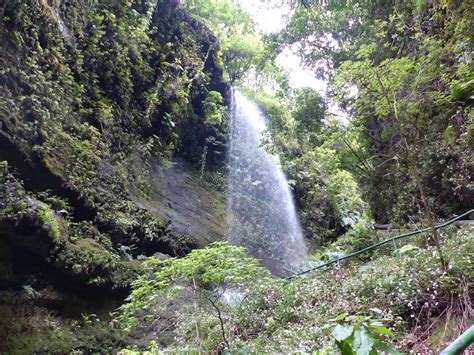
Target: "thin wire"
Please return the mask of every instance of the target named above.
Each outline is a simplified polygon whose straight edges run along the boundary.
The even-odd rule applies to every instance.
[[[383,241],[360,250],[346,255],[340,258],[334,259],[325,263],[309,269],[303,271],[290,276],[285,279],[289,280],[296,277],[306,274],[321,268],[337,263],[339,264],[340,261],[354,257],[359,255],[367,251],[374,249],[378,247],[400,239],[426,232],[430,231],[433,229],[430,227],[406,233],[387,239]],[[452,219],[445,222],[434,227],[436,229],[440,229],[448,226],[461,219],[474,213],[474,209],[472,209]]]

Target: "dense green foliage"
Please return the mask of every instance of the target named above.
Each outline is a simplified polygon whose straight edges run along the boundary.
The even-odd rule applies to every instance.
[[[346,166],[357,178],[363,188],[365,196],[377,221],[384,222],[397,220],[405,222],[420,209],[426,211],[420,191],[421,185],[430,209],[443,216],[469,208],[473,198],[472,182],[473,166],[469,158],[472,147],[472,57],[473,38],[470,30],[473,26],[472,1],[403,1],[399,2],[381,1],[375,2],[355,1],[301,2],[285,30],[274,37],[278,44],[299,43],[304,61],[321,74],[331,79],[332,96],[353,116],[348,134],[356,137],[357,145],[351,145],[357,158]],[[419,174],[419,184],[415,181]]]
[[[207,248],[193,251],[183,258],[177,259],[160,260],[155,258],[148,259],[145,263],[146,273],[133,283],[134,290],[127,299],[127,303],[120,308],[120,314],[116,319],[120,326],[128,331],[135,329],[139,324],[141,333],[151,324],[156,333],[158,327],[161,341],[166,345],[163,335],[178,337],[185,336],[186,342],[190,340],[186,334],[190,334],[194,341],[181,350],[202,349],[217,344],[217,349],[224,349],[229,347],[226,325],[228,314],[232,305],[231,299],[225,300],[225,295],[231,296],[235,293],[238,295],[256,283],[264,283],[269,275],[267,270],[259,266],[257,260],[246,257],[244,248],[232,246],[221,242],[212,244]],[[211,319],[199,319],[211,315]],[[179,301],[179,308],[173,305]],[[221,332],[218,336],[215,331]]]
[[[330,82],[327,98],[323,99],[318,93],[308,89],[293,90],[283,85],[271,93],[263,92],[261,87],[250,94],[266,108],[270,117],[269,126],[274,142],[267,145],[282,156],[284,168],[293,186],[302,222],[308,237],[320,244],[333,240],[343,234],[361,218],[368,222],[371,216],[377,223],[403,224],[424,219],[431,224],[435,218],[466,211],[473,199],[472,180],[474,169],[471,158],[472,152],[472,73],[471,49],[473,38],[467,29],[473,25],[469,2],[436,2],[428,4],[415,1],[400,2],[393,6],[386,2],[301,2],[292,2],[294,12],[286,28],[279,33],[268,36],[268,52],[275,56],[288,45],[296,46],[305,64]],[[334,102],[347,118],[341,119]]]
[[[136,283],[134,292],[119,319],[129,319],[131,310],[135,315],[154,314],[150,319],[158,326],[174,330],[174,336],[179,342],[170,344],[160,343],[158,347],[173,351],[195,350],[212,351],[227,347],[231,350],[251,352],[310,352],[320,348],[321,353],[332,353],[337,348],[350,346],[359,354],[368,354],[372,347],[392,352],[388,344],[393,343],[399,348],[425,352],[428,348],[439,350],[454,333],[467,327],[472,317],[472,265],[471,261],[473,232],[472,228],[459,231],[452,229],[443,233],[444,249],[450,268],[448,274],[439,268],[434,247],[422,248],[406,243],[401,254],[382,249],[367,263],[356,262],[302,278],[288,280],[264,279],[246,285],[244,300],[236,304],[220,303],[225,336],[223,345],[222,330],[214,310],[204,311],[194,309],[194,291],[183,297],[188,286],[192,289],[192,277],[204,282],[202,291],[207,295],[216,291],[214,287],[205,286],[210,281],[223,281],[237,270],[244,270],[238,280],[251,280],[256,276],[253,262],[246,260],[239,251],[236,255],[240,261],[236,265],[228,247],[196,251],[184,259],[168,262],[164,268],[146,275]],[[179,316],[169,305],[169,289],[182,295],[171,299],[180,302]],[[230,256],[230,268],[226,267],[221,255]],[[188,279],[188,285],[177,282],[179,274]],[[152,306],[162,301],[160,311],[154,313]],[[423,247],[425,242],[421,238],[410,241]],[[445,329],[445,323],[457,324],[453,329]],[[155,297],[165,289],[168,297]],[[153,265],[159,265],[160,261],[150,260]]]
[[[163,217],[163,204],[155,202],[163,187],[154,183],[155,168],[178,156],[191,174],[203,166],[203,175],[221,168],[224,160],[226,116],[223,107],[227,93],[220,61],[218,39],[206,26],[192,18],[176,1],[166,0],[149,3],[138,1],[7,1],[0,5],[0,158],[0,255],[0,269],[7,271],[0,276],[0,297],[22,299],[24,284],[39,294],[23,307],[13,302],[10,321],[16,317],[26,327],[2,327],[14,341],[6,343],[0,340],[0,351],[16,351],[24,346],[27,352],[48,351],[41,348],[54,334],[54,327],[34,327],[35,318],[58,322],[71,334],[61,312],[59,316],[44,317],[61,299],[49,288],[74,287],[80,290],[126,290],[140,269],[140,259],[159,251],[173,255],[180,255],[208,241],[185,233],[174,234],[167,227],[170,222]],[[215,185],[209,183],[207,189],[212,189],[218,218],[221,197]],[[144,206],[143,201],[155,199],[153,209]],[[67,341],[70,350],[75,339],[72,334]],[[67,345],[52,350],[67,352]],[[203,184],[191,184],[195,189],[202,188]]]
[[[218,35],[220,42],[221,57],[229,81],[233,84],[249,77],[249,72],[257,66],[262,55],[263,45],[260,35],[255,32],[255,27],[250,15],[242,10],[237,0],[186,0],[183,5],[190,11],[190,13],[198,19],[203,21]]]
[[[43,200],[45,204],[38,210],[38,220],[56,239],[64,238],[79,247],[67,250],[65,263],[77,270],[88,267],[87,262],[103,263],[98,250],[105,248],[117,259],[128,258],[121,249],[140,248],[136,256],[166,248],[168,253],[177,254],[197,244],[190,236],[183,236],[178,240],[164,233],[167,221],[136,204],[136,200],[148,198],[152,191],[152,165],[164,163],[175,155],[188,159],[190,166],[199,167],[205,151],[203,166],[212,170],[223,164],[225,118],[222,106],[226,92],[218,57],[218,40],[210,30],[194,20],[173,1],[158,1],[155,5],[124,1],[104,1],[77,5],[67,2],[8,1],[0,8],[2,57],[0,101],[0,158],[7,160],[17,180],[22,179],[29,198]],[[0,217],[18,225],[29,207],[28,203],[10,211],[0,210]],[[89,251],[87,258],[78,263],[73,255],[82,248]]]

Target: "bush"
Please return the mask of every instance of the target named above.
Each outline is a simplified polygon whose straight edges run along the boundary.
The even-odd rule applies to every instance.
[[[327,326],[328,321],[338,314],[367,314],[370,308],[379,308],[389,329],[397,334],[397,347],[404,350],[412,348],[415,342],[423,341],[413,336],[411,332],[425,340],[429,335],[436,315],[442,323],[450,311],[452,317],[457,316],[460,322],[459,329],[466,327],[473,315],[465,311],[471,309],[473,270],[470,260],[474,236],[472,230],[451,231],[444,232],[444,244],[443,249],[450,266],[447,273],[441,270],[434,245],[420,251],[415,254],[405,253],[400,256],[400,260],[395,256],[382,256],[363,266],[357,261],[351,261],[347,266],[340,268],[335,267],[326,272],[320,270],[306,278],[277,281],[262,286],[246,297],[245,301],[236,312],[234,328],[241,330],[230,343],[235,348],[245,347],[246,351],[267,352],[292,352],[296,351],[309,352],[317,348],[333,345]],[[427,352],[428,348],[417,348],[418,351]]]
[[[374,223],[372,219],[365,213],[362,218],[359,219],[343,236],[339,237],[337,241],[332,244],[331,247],[339,248],[346,254],[358,251],[367,247],[377,242],[377,234],[374,228]],[[371,255],[368,251],[364,256]]]
[[[267,279],[268,271],[259,266],[255,259],[247,258],[244,248],[232,246],[223,242],[217,242],[204,249],[194,250],[183,258],[162,260],[150,258],[145,262],[144,269],[149,271],[134,282],[132,294],[127,298],[127,303],[120,308],[120,312],[115,321],[120,327],[129,332],[139,327],[143,329],[148,325],[163,332],[171,330],[176,338],[185,344],[185,349],[199,349],[214,350],[229,347],[227,323],[229,319],[226,313],[229,309],[233,294],[240,295],[243,288],[250,287],[249,283],[262,282]],[[163,339],[158,339],[163,345],[167,345]],[[212,344],[213,348],[208,348],[206,344]]]

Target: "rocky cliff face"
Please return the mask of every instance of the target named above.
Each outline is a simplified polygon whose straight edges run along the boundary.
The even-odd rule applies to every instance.
[[[221,168],[224,149],[224,123],[206,123],[204,103],[210,91],[217,91],[225,98],[226,90],[218,57],[219,42],[208,29],[183,11],[176,0],[140,1],[64,1],[7,0],[0,8],[0,146],[1,175],[0,202],[0,248],[26,250],[57,270],[65,277],[81,283],[110,288],[126,288],[139,269],[138,258],[159,252],[171,255],[179,255],[222,236],[221,197],[214,184],[205,182],[191,171],[202,164],[212,172]],[[177,173],[179,183],[186,184],[186,177],[190,181],[187,196],[159,195],[156,191],[171,190]],[[180,171],[161,169],[161,179],[155,179],[156,166],[163,166],[179,157]],[[192,218],[194,213],[181,213],[183,209],[201,209],[203,200],[210,202],[210,207],[199,215],[199,222]],[[0,277],[0,287],[10,287],[15,281]],[[208,146],[210,136],[213,144]]]

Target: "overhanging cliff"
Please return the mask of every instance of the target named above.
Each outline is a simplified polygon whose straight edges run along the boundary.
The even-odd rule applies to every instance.
[[[2,190],[0,237],[24,248],[41,251],[40,256],[66,274],[90,284],[125,287],[136,273],[135,265],[128,268],[137,257],[157,252],[179,255],[220,237],[222,198],[213,184],[197,181],[185,203],[198,209],[202,200],[213,194],[216,206],[199,216],[203,223],[197,236],[194,228],[178,228],[195,223],[189,214],[174,215],[167,212],[174,201],[157,199],[152,207],[143,202],[152,200],[155,181],[154,166],[178,159],[182,162],[180,176],[193,176],[192,170],[204,164],[211,171],[221,168],[225,149],[225,122],[216,125],[206,122],[203,102],[213,90],[225,98],[227,93],[218,57],[219,43],[213,33],[181,9],[176,0],[159,0],[154,2],[104,1],[7,1],[0,9],[0,64],[0,161],[5,161],[2,174],[23,194],[12,209],[12,190]],[[126,278],[115,279],[113,268],[94,265],[109,258],[128,269]],[[47,220],[60,227],[50,231]],[[205,225],[213,226],[207,236]],[[19,241],[26,231],[25,243]],[[49,219],[41,218],[43,210]],[[31,244],[28,237],[36,238]],[[83,258],[82,253],[92,251]]]

